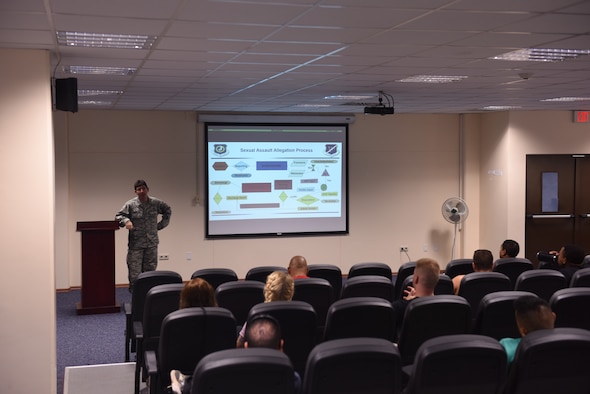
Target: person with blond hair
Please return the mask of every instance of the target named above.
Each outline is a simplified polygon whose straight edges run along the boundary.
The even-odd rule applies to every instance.
[[[268,275],[264,289],[264,294],[265,302],[284,301],[291,301],[294,293],[294,280],[289,274],[281,271],[275,271]],[[245,335],[247,327],[247,321],[243,326],[237,338],[236,347],[240,348],[244,347]]]
[[[408,304],[414,299],[421,297],[434,296],[434,291],[439,280],[440,274],[440,265],[436,260],[429,258],[423,258],[416,261],[416,266],[414,270],[412,281],[413,285],[404,290],[404,295],[402,299],[394,301],[392,304],[397,322],[401,325]]]

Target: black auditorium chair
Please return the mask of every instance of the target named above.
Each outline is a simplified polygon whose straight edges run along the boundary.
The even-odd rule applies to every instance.
[[[550,299],[549,302],[552,310],[556,315],[555,327],[572,327],[590,330],[590,288],[586,287],[577,287],[573,288],[567,288],[556,291]]]
[[[257,304],[250,310],[249,319],[253,316],[261,314],[267,314],[272,316],[279,321],[284,341],[284,351],[290,358],[294,368],[300,375],[304,374],[306,361],[310,351],[316,343],[317,328],[317,319],[315,311],[311,305],[302,301],[276,301],[272,302]]]
[[[394,298],[394,288],[392,280],[388,279],[383,276],[371,275],[363,275],[350,278],[348,278],[343,285],[340,299],[355,297],[380,297],[392,302]]]
[[[348,273],[348,278],[352,278],[357,276],[366,275],[372,275],[383,276],[391,281],[392,277],[392,271],[390,267],[386,264],[381,262],[360,262],[362,263],[357,263],[351,266]]]
[[[332,286],[335,298],[337,298],[340,296],[342,285],[342,274],[341,270],[338,266],[331,264],[308,264],[308,276],[314,278],[322,278],[328,280]]]
[[[428,297],[423,297],[412,300],[407,306],[400,330],[398,343],[403,365],[412,364],[418,348],[427,340],[438,336],[470,333],[471,325],[471,309],[469,303],[461,297],[452,295],[437,295]]]
[[[571,281],[568,285],[570,287],[590,287],[590,268],[584,268],[577,270],[573,275]]]
[[[520,291],[527,291],[533,293],[547,301],[548,301],[555,291],[568,287],[565,276],[560,272],[556,270],[544,269],[536,269],[532,270],[526,271],[519,275],[516,282],[515,290]]]
[[[237,281],[238,277],[235,271],[231,269],[227,268],[205,268],[196,270],[192,275],[191,279],[197,278],[201,278],[205,280],[215,289],[221,284],[233,281]]]
[[[498,272],[474,272],[463,277],[460,284],[458,295],[466,299],[469,303],[474,317],[482,298],[487,294],[499,291],[508,291],[513,290],[510,280],[506,275]]]
[[[590,363],[590,331],[576,328],[556,328],[550,329],[533,331],[523,337],[517,349],[507,381],[505,393],[510,394],[566,393],[571,394],[586,394],[590,392],[590,375],[587,370]]]
[[[158,351],[145,351],[145,357],[146,367],[149,380],[149,393],[161,393],[170,383],[170,371],[174,369],[186,375],[192,375],[199,361],[208,354],[221,350],[235,348],[236,344],[236,321],[229,310],[217,307],[193,307],[181,309],[171,313],[163,319]]]
[[[325,341],[344,338],[359,337],[373,337],[385,339],[391,342],[395,341],[396,331],[396,323],[392,303],[382,298],[374,297],[351,297],[353,298],[342,299],[334,302],[328,311],[323,339]]]
[[[462,258],[458,259],[454,259],[448,262],[445,270],[445,274],[451,278],[451,279],[459,275],[463,275],[474,272],[473,267],[473,259]]]
[[[524,272],[535,269],[532,263],[529,259],[523,258],[503,258],[495,260],[493,267],[493,271],[502,273],[509,277],[512,286],[511,290],[515,289],[516,282],[519,275]]]
[[[218,305],[231,311],[234,316],[237,325],[240,327],[246,322],[250,309],[255,305],[264,302],[264,290],[265,284],[259,281],[244,280],[223,283],[217,288],[215,294]]]
[[[533,295],[535,293],[519,291],[501,291],[488,294],[483,297],[475,314],[475,321],[472,333],[491,337],[497,340],[504,338],[517,338],[521,336],[516,323],[514,312],[514,301],[519,298],[525,295]]]
[[[137,356],[135,370],[135,393],[139,394],[140,379],[142,374],[145,376],[144,352],[148,350],[157,351],[159,340],[162,322],[167,315],[172,312],[178,310],[180,301],[180,294],[184,285],[180,283],[157,285],[150,289],[146,295],[142,322],[134,322],[133,327],[134,335],[136,339],[136,351]]]
[[[384,393],[395,394],[400,393],[402,385],[401,360],[399,351],[394,344],[387,340],[379,338],[347,338],[323,342],[314,347],[309,356],[303,384],[303,393],[308,394],[336,394],[349,393],[380,394]]]
[[[445,274],[440,274],[439,279],[436,286],[434,291],[435,295],[445,294],[450,295],[454,295],[454,289],[452,279]],[[402,286],[402,292],[401,296],[403,299],[404,293],[403,295],[403,290],[409,286],[413,286],[413,275],[409,275],[411,276],[406,277]]]
[[[293,367],[287,355],[277,350],[265,348],[250,348],[248,349],[230,349],[218,351],[205,356],[198,364],[194,371],[191,389],[192,393],[226,394],[230,393],[283,394],[291,394],[295,392]]]
[[[153,287],[159,285],[173,283],[182,283],[182,276],[176,272],[163,270],[143,272],[137,277],[131,297],[131,302],[123,304],[126,317],[125,340],[125,361],[130,362],[130,352],[135,351],[135,343],[136,339],[133,334],[133,328],[134,322],[143,322],[144,305],[147,292]]]
[[[254,267],[248,270],[245,277],[246,280],[253,280],[261,282],[266,283],[267,276],[271,273],[277,271],[288,272],[287,268],[280,266],[257,266],[259,267]]]
[[[394,285],[394,299],[400,299],[403,295],[403,288],[404,290],[403,284],[406,277],[413,275],[416,265],[416,261],[408,261],[410,262],[403,263],[400,267],[396,275]]]
[[[498,341],[486,336],[467,334],[435,337],[426,341],[418,349],[413,365],[404,367],[404,372],[410,377],[403,394],[443,393],[464,394],[501,394],[506,378],[507,372],[507,360],[505,351]]]
[[[322,334],[325,324],[327,312],[330,307],[335,300],[334,292],[330,283],[326,279],[318,278],[302,278],[294,281],[294,289],[293,300],[306,302],[312,305],[317,315],[318,334]]]

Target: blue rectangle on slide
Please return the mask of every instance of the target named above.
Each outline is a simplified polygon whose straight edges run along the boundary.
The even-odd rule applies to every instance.
[[[256,164],[256,168],[258,171],[271,170],[287,170],[287,162],[285,161],[257,161]]]

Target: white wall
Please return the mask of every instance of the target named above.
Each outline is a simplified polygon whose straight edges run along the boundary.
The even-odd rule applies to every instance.
[[[3,208],[2,219],[3,224],[0,235],[2,254],[0,262],[2,269],[0,292],[0,315],[2,319],[0,326],[0,393],[56,393],[56,335],[55,312],[54,251],[54,168],[49,57],[48,52],[36,50],[10,50],[0,49],[0,84],[2,91],[0,98],[0,204]]]
[[[126,200],[134,196],[132,185],[137,178],[146,178],[152,195],[166,200],[173,208],[171,225],[160,233],[161,242],[159,252],[170,254],[170,261],[160,263],[158,268],[178,271],[186,280],[198,268],[214,266],[233,268],[242,278],[250,267],[258,265],[285,265],[293,254],[304,254],[310,263],[334,263],[346,272],[352,264],[362,261],[383,261],[396,270],[408,257],[399,253],[399,245],[408,245],[412,260],[426,255],[436,258],[444,266],[451,256],[453,226],[442,219],[440,208],[444,199],[459,194],[459,115],[430,115],[358,116],[350,128],[349,160],[350,174],[350,234],[346,236],[332,236],[265,239],[204,240],[202,125],[198,124],[194,113],[184,112],[110,111],[81,111],[76,114],[58,115],[67,118],[56,121],[56,128],[67,128],[59,131],[59,151],[67,152],[67,158],[60,157],[58,177],[66,180],[57,182],[60,195],[67,195],[68,204],[62,210],[68,221],[67,236],[57,234],[58,264],[57,288],[67,288],[80,285],[80,234],[75,232],[76,221],[110,220]],[[116,283],[127,284],[126,251],[126,231],[120,229],[116,235]],[[476,117],[469,122],[469,131],[476,142],[479,124]],[[477,213],[467,225],[477,228]],[[193,261],[184,259],[187,252],[193,252]],[[472,154],[467,160],[477,163],[477,154]],[[467,250],[473,250],[477,240],[473,239]],[[462,255],[460,242],[456,255]]]

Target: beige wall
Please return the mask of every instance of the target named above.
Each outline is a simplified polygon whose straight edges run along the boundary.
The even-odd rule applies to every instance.
[[[76,221],[110,220],[125,201],[133,196],[132,184],[138,178],[146,178],[151,194],[167,201],[173,208],[171,226],[160,233],[161,241],[159,251],[170,255],[170,261],[160,263],[159,268],[178,271],[186,280],[198,268],[214,266],[233,268],[242,278],[250,267],[257,265],[285,265],[293,254],[304,254],[311,263],[334,263],[346,272],[352,264],[362,261],[383,261],[396,270],[408,257],[399,253],[399,246],[407,245],[412,259],[428,256],[436,258],[444,265],[451,257],[453,226],[442,219],[440,208],[444,199],[459,194],[459,115],[432,115],[358,116],[350,128],[350,180],[350,235],[344,236],[305,237],[270,239],[204,240],[204,225],[202,149],[202,125],[198,124],[194,113],[180,112],[103,111],[82,111],[76,114],[56,114],[56,128],[67,128],[59,131],[59,150],[68,153],[58,158],[59,166],[58,180],[59,194],[68,200],[68,204],[58,204],[58,217],[67,217],[67,234],[57,234],[58,264],[56,288],[67,288],[80,285],[80,234],[75,232]],[[116,280],[118,284],[126,284],[126,231],[121,229],[116,235]],[[478,127],[477,116],[468,121],[472,140],[477,141]],[[186,252],[193,252],[193,261],[186,261]],[[467,160],[477,162],[477,154],[471,154]],[[472,239],[469,249],[473,249],[478,240]],[[473,226],[477,228],[477,215],[473,215]],[[460,242],[456,254],[461,255]],[[477,186],[476,180],[469,183]]]
[[[54,169],[49,56],[47,52],[35,50],[0,50],[0,84],[2,88],[0,95],[0,204],[3,208],[1,237],[1,250],[2,284],[0,288],[0,315],[2,319],[0,326],[0,393],[56,393],[56,340],[54,262]]]

